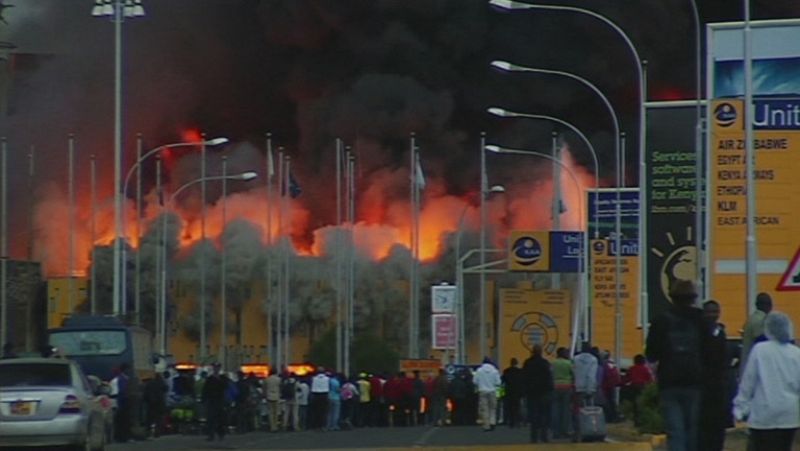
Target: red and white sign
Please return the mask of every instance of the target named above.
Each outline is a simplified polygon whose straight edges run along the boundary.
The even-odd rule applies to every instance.
[[[800,249],[799,247],[794,256],[790,262],[777,287],[776,288],[777,291],[800,291]]]
[[[432,349],[453,349],[456,347],[457,339],[457,325],[456,316],[453,314],[431,314],[432,322]]]

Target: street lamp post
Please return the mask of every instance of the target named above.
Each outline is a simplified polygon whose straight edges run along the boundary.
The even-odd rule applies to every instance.
[[[131,178],[135,172],[140,174],[141,170],[141,164],[148,158],[154,155],[159,155],[163,150],[185,147],[198,146],[214,146],[227,143],[228,139],[224,137],[220,137],[203,141],[199,143],[193,142],[182,142],[167,144],[153,148],[142,154],[141,149],[141,135],[139,135],[137,141],[137,160],[129,169],[125,177],[123,185],[123,198],[127,200],[127,191]],[[138,325],[140,321],[140,303],[139,292],[140,288],[139,263],[139,256],[140,252],[137,252],[136,277],[136,301],[135,305],[136,311],[136,321]],[[136,202],[137,214],[137,223],[138,225],[140,220],[141,190],[141,177],[139,176],[137,182],[137,198]],[[127,296],[127,271],[123,271],[121,279],[121,292],[123,301]],[[127,216],[124,208],[122,214],[122,229],[127,232]],[[123,265],[127,258],[127,250],[125,246],[122,246],[121,259]],[[139,226],[137,225],[137,242],[141,240]],[[122,239],[127,239],[127,233],[122,234]]]
[[[124,17],[140,17],[146,15],[140,0],[96,0],[91,14],[96,17],[107,16],[113,16],[115,26],[114,53],[114,168],[114,186],[115,236],[113,248],[114,273],[113,282],[113,311],[115,315],[125,314],[125,306],[122,301],[121,290],[121,265],[122,209],[121,175],[122,167],[122,78],[121,68],[122,50],[122,37],[121,28]]]
[[[491,114],[501,117],[518,118],[538,119],[550,121],[564,126],[568,128],[576,134],[588,148],[593,159],[594,168],[595,188],[599,188],[599,165],[597,153],[590,141],[582,131],[570,122],[548,115],[522,113],[510,111],[499,107],[491,107],[486,110]],[[595,190],[594,196],[595,198],[594,207],[596,216],[598,205],[599,193]],[[594,235],[595,239],[599,238],[599,228],[595,228]]]
[[[585,271],[586,247],[586,233],[582,232],[580,248],[579,265],[578,271],[581,275],[580,280],[579,289],[582,299],[579,303],[582,307],[574,309],[576,312],[573,318],[573,329],[571,348],[572,350],[576,349],[577,339],[578,335],[577,331],[578,325],[578,312],[582,310],[584,315],[587,315],[588,297]],[[582,187],[574,171],[570,168],[561,160],[550,155],[532,150],[527,150],[507,148],[495,145],[487,145],[486,150],[496,153],[533,156],[546,159],[551,161],[567,171],[579,191]],[[583,225],[584,221],[583,215],[585,211],[583,204],[583,195],[579,196],[579,223]]]
[[[161,219],[162,263],[160,270],[161,274],[160,287],[161,300],[159,304],[160,316],[159,324],[160,344],[160,351],[161,355],[166,355],[166,265],[167,261],[166,254],[166,242],[167,238],[166,229],[166,216],[167,212],[174,209],[174,204],[178,195],[191,186],[199,183],[220,180],[224,181],[231,180],[250,181],[258,177],[257,172],[249,171],[240,173],[231,175],[213,176],[202,177],[189,181],[182,185],[171,194]],[[223,198],[223,208],[224,206],[224,196]],[[223,182],[223,190],[225,185]]]
[[[609,18],[592,10],[571,6],[530,4],[518,2],[513,0],[490,0],[490,4],[506,9],[535,9],[576,13],[591,17],[602,22],[614,30],[623,40],[629,49],[634,60],[638,79],[640,101],[638,106],[639,120],[639,183],[642,188],[646,180],[645,141],[646,126],[645,107],[646,96],[643,72],[644,66],[636,48],[631,40],[622,28]],[[615,340],[615,353],[619,359],[621,348],[621,318],[620,281],[620,241],[621,229],[620,206],[620,161],[617,160],[617,184],[616,201],[617,205],[616,236],[615,244],[617,251],[616,278],[617,278],[615,315],[617,323],[617,330]],[[639,233],[640,250],[644,239],[644,232],[646,228],[646,215],[642,214],[640,218],[640,226],[643,232]],[[640,188],[639,199],[641,211],[646,211],[646,191]],[[646,268],[642,267],[640,271],[640,280]],[[619,130],[617,126],[615,138],[619,137]]]
[[[615,345],[614,354],[619,356],[622,349],[622,327],[621,282],[621,238],[621,203],[620,190],[622,181],[621,166],[621,152],[619,139],[620,134],[619,121],[615,110],[606,95],[595,85],[586,79],[573,73],[556,70],[533,68],[516,65],[505,61],[493,61],[491,65],[502,70],[516,72],[528,72],[561,76],[576,80],[592,90],[603,102],[610,114],[614,129],[616,181],[615,235],[614,239],[616,248],[615,265],[616,291],[615,300]]]
[[[456,323],[457,331],[456,361],[460,363],[464,363],[463,346],[463,335],[464,323],[463,282],[459,269],[461,254],[461,239],[463,232],[463,222],[467,211],[470,205],[465,205],[460,214],[455,241],[456,285],[456,294],[457,302],[456,311],[457,319]],[[489,194],[494,193],[505,193],[505,187],[501,185],[494,185],[488,190]]]

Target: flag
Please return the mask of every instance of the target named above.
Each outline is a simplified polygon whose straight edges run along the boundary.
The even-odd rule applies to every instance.
[[[272,150],[270,145],[267,150],[267,166],[268,178],[272,178],[275,174],[274,162]]]
[[[416,180],[417,188],[421,190],[424,190],[426,185],[424,174],[421,167],[419,160],[420,159],[417,159],[416,164]]]
[[[164,199],[163,186],[159,186],[159,188],[157,191],[158,202],[160,206],[164,207]]]
[[[298,182],[294,178],[292,173],[290,171],[289,176],[289,188],[288,186],[289,196],[294,199],[298,197],[302,193],[302,189]],[[284,196],[286,195],[286,189],[285,185],[281,185],[281,195]]]

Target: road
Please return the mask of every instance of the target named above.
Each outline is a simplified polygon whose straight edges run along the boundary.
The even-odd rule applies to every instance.
[[[348,431],[329,432],[311,431],[292,433],[275,433],[257,432],[240,435],[229,435],[222,441],[207,442],[203,435],[187,436],[173,435],[143,442],[110,445],[108,451],[225,450],[268,450],[359,449],[429,449],[487,449],[499,451],[530,449],[528,430],[499,427],[491,432],[483,432],[479,426],[469,427],[453,427],[367,428]],[[549,446],[536,446],[539,451],[553,450],[586,449],[605,451],[617,450],[644,451],[651,449],[648,443],[596,443],[577,445],[565,441]]]

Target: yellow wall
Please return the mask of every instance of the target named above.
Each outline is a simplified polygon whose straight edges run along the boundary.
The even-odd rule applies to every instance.
[[[73,309],[70,311],[70,278],[66,277],[61,277],[57,278],[51,278],[47,280],[48,299],[47,304],[47,322],[48,328],[60,327],[64,319],[68,318],[74,309],[88,299],[87,278],[73,278],[72,283],[74,298]]]

